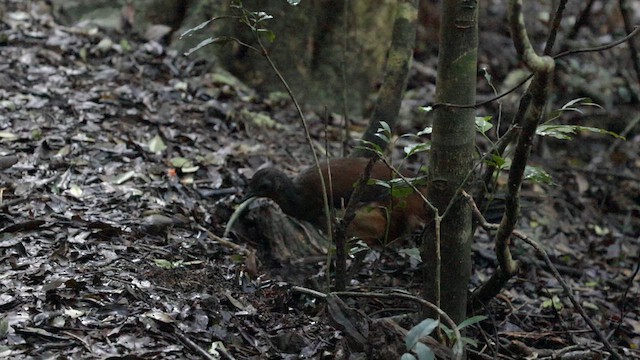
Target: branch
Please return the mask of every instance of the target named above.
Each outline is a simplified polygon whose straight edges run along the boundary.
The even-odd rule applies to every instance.
[[[573,291],[563,279],[561,275],[549,257],[546,251],[541,244],[525,235],[521,231],[514,230],[513,235],[526,243],[534,249],[538,255],[540,255],[553,276],[558,282],[562,288],[565,294],[576,310],[577,310],[596,336],[611,353],[613,357],[619,359],[615,351],[604,335],[597,327],[593,321],[589,318],[584,309],[573,295]],[[482,228],[488,232],[498,229],[500,225],[488,223],[481,213],[473,199],[468,193],[462,193],[467,200],[472,209],[473,214]],[[472,303],[483,303],[492,297],[479,298],[474,291],[472,295],[473,300]]]

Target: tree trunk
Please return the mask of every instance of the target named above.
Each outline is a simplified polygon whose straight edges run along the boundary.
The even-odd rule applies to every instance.
[[[427,300],[438,304],[457,324],[466,318],[467,288],[471,269],[470,246],[472,235],[471,209],[459,195],[460,189],[464,187],[466,179],[472,168],[475,131],[473,108],[459,108],[441,105],[436,107],[432,138],[428,193],[430,202],[438,209],[438,213],[444,216],[440,225],[440,239],[437,239],[435,225],[428,226],[423,236],[421,252],[424,266],[424,292]],[[473,104],[475,100],[478,33],[478,2],[474,0],[444,0],[441,27],[436,98],[436,102],[463,105]],[[441,264],[438,259],[437,250],[440,246]],[[441,274],[439,279],[434,274]],[[446,284],[441,289],[439,284]]]
[[[384,78],[378,93],[373,113],[370,122],[362,139],[375,144],[381,148],[386,148],[386,141],[376,135],[378,129],[382,127],[381,122],[386,122],[391,129],[395,128],[402,99],[404,95],[413,54],[417,24],[418,0],[399,0],[394,23],[390,50],[388,55]],[[375,157],[375,152],[369,151],[364,143],[363,146],[354,150],[352,157]]]

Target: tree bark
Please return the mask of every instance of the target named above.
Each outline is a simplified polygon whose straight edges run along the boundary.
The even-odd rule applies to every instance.
[[[437,208],[440,215],[444,215],[440,224],[440,239],[437,239],[435,226],[429,225],[423,235],[421,251],[424,271],[424,292],[427,300],[437,304],[457,323],[466,318],[467,288],[471,269],[470,248],[472,236],[472,225],[471,210],[460,194],[460,190],[466,186],[465,182],[472,168],[475,130],[473,108],[458,108],[444,105],[436,107],[432,138],[428,192],[430,202]],[[436,98],[436,102],[463,105],[473,104],[475,99],[478,35],[478,0],[444,0],[441,25]],[[441,264],[438,258],[438,241],[439,242]],[[427,314],[434,318],[436,314]],[[439,279],[434,274],[441,274]],[[446,284],[441,289],[440,284]]]
[[[417,25],[418,0],[398,0],[392,36],[391,47],[389,51],[383,82],[378,92],[374,110],[369,124],[362,140],[374,143],[384,150],[388,146],[382,138],[376,136],[378,129],[382,127],[381,122],[386,122],[392,130],[395,126],[406,87],[413,54]],[[373,157],[376,153],[361,147],[354,150],[352,157]]]

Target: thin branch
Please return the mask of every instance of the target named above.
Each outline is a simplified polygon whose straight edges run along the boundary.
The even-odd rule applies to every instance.
[[[260,38],[260,34],[255,30],[254,33],[263,55],[267,60],[276,75],[285,88],[295,107],[301,121],[304,131],[306,140],[311,152],[319,175],[323,196],[323,201],[325,206],[325,210],[327,230],[327,234],[331,241],[333,231],[332,230],[332,223],[331,214],[329,208],[329,201],[327,191],[327,187],[323,176],[318,157],[313,145],[313,141],[311,137],[309,128],[303,112],[292,90],[277,67],[273,62],[262,42]]]
[[[559,59],[570,55],[607,50],[619,45],[629,40],[635,36],[640,32],[640,26],[636,26],[627,36],[610,43],[595,47],[579,49],[569,50],[553,56],[553,59]],[[469,108],[477,108],[489,104],[506,96],[513,92],[522,86],[534,76],[532,72],[526,78],[504,93],[482,102],[474,104],[466,105],[447,103],[437,103],[432,105],[432,109],[436,109],[442,107],[458,108],[462,109]]]
[[[578,17],[568,35],[567,36],[568,39],[574,39],[577,35],[581,27],[585,26],[588,20],[591,13],[591,10],[596,0],[589,0],[589,1]]]
[[[632,10],[630,5],[627,0],[619,0],[619,5],[623,20],[626,33],[631,33],[633,29],[632,24]],[[629,40],[628,44],[630,52],[631,61],[635,71],[639,87],[640,85],[640,55],[638,54],[639,50],[633,40]]]
[[[592,52],[596,52],[610,49],[627,41],[637,35],[640,31],[640,26],[635,26],[633,30],[626,36],[620,39],[610,43],[599,46],[588,48],[569,50],[553,56],[554,59],[558,59],[570,55]]]
[[[584,309],[573,295],[571,288],[566,283],[557,269],[549,257],[545,249],[536,241],[530,238],[518,230],[513,230],[512,235],[523,241],[533,248],[542,258],[551,273],[563,289],[564,293],[596,336],[615,359],[621,359],[603,334],[589,317]],[[480,211],[470,195],[464,193],[463,195],[469,203],[472,209],[473,214],[479,223],[481,227],[488,231],[497,230],[500,226],[497,224],[492,224],[487,222],[482,215]]]
[[[563,15],[563,13],[566,7],[567,0],[561,0],[561,1],[557,8],[553,18],[551,28],[546,44],[545,48],[543,52],[544,55],[550,55],[554,45]]]
[[[371,175],[372,168],[378,158],[373,157],[369,160],[365,168],[361,177],[355,185],[355,188],[347,203],[344,215],[336,228],[336,234],[335,238],[336,248],[336,278],[335,282],[337,291],[344,291],[348,280],[346,269],[346,255],[345,250],[347,229],[349,225],[353,220],[364,189]]]
[[[457,325],[446,313],[433,303],[418,297],[408,294],[395,292],[393,293],[358,292],[357,292],[333,292],[331,294],[336,296],[357,297],[362,297],[378,299],[400,299],[407,300],[418,303],[422,306],[433,310],[440,315],[440,316],[453,332],[457,342],[460,342],[462,338]],[[293,286],[291,291],[296,291],[320,298],[325,299],[329,294],[325,294],[314,290],[298,286]],[[462,360],[462,353],[454,352],[454,359]]]

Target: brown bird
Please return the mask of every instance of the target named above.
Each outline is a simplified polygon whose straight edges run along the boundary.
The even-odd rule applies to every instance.
[[[420,195],[414,192],[406,197],[391,197],[389,188],[379,185],[366,185],[362,192],[355,218],[347,229],[347,236],[360,238],[366,241],[387,239],[392,240],[418,228],[428,218]],[[323,190],[319,175],[315,165],[305,169],[292,180],[281,171],[274,168],[267,168],[257,171],[250,181],[245,198],[258,197],[265,197],[273,199],[287,215],[310,222],[321,228],[325,228]],[[321,169],[327,188],[331,188],[333,207],[339,209],[345,207],[354,189],[354,184],[360,179],[369,160],[365,158],[338,158],[320,162]],[[394,178],[392,170],[380,162],[373,164],[371,172],[371,179],[382,180],[390,180]],[[403,173],[404,176],[411,177],[409,173]]]

